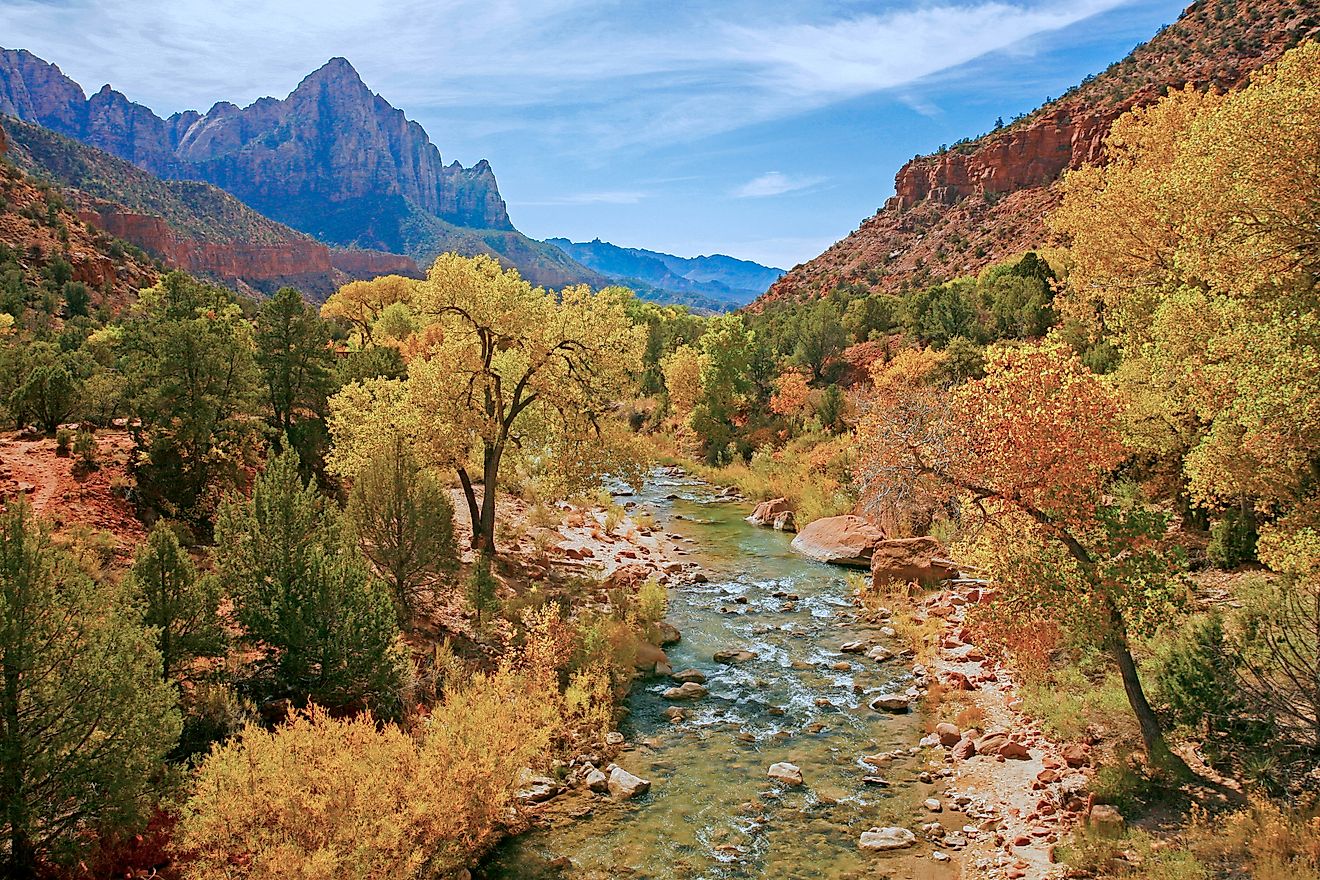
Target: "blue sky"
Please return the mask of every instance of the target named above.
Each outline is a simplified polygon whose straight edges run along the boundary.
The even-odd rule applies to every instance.
[[[54,61],[90,93],[106,82],[160,113],[287,94],[305,74],[336,54],[349,58],[369,86],[423,125],[447,161],[491,160],[515,225],[532,236],[606,240],[686,255],[720,252],[785,267],[810,258],[856,227],[892,194],[894,174],[903,162],[1028,110],[1113,61],[1179,15],[1185,0],[798,0],[660,0],[397,0],[388,4],[345,0],[55,0],[0,0],[1,43]]]

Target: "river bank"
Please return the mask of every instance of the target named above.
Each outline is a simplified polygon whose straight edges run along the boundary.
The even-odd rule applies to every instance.
[[[860,605],[848,570],[812,562],[789,550],[790,536],[744,524],[749,505],[669,468],[658,472],[639,494],[620,496],[638,519],[620,530],[632,538],[600,541],[600,511],[590,512],[561,539],[562,551],[593,551],[584,559],[615,564],[604,580],[629,575],[662,577],[670,583],[670,620],[682,633],[682,641],[669,647],[663,668],[678,678],[643,671],[625,700],[617,738],[588,754],[569,756],[552,769],[555,795],[535,804],[524,800],[507,838],[475,872],[478,878],[721,878],[792,877],[852,880],[883,871],[890,876],[942,880],[958,877],[1043,878],[1058,875],[1053,849],[1087,806],[1081,791],[1090,768],[1069,766],[1079,755],[1049,741],[1019,711],[1011,672],[987,659],[968,639],[965,609],[987,597],[979,587],[963,586],[928,594],[910,607],[883,611]],[[627,799],[586,782],[589,772],[617,767],[650,785]],[[864,835],[880,827],[912,832],[899,848],[884,853],[863,850]],[[802,784],[771,778],[770,767],[786,763],[801,774]],[[876,708],[884,698],[900,698],[907,711]],[[690,698],[674,698],[681,681],[691,682]],[[903,639],[915,634],[925,643],[908,652]],[[641,538],[652,553],[634,553]]]

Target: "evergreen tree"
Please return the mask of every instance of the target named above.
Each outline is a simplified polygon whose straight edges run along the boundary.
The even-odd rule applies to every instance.
[[[289,438],[304,459],[308,459],[320,448],[325,437],[324,421],[327,400],[334,387],[332,379],[333,354],[329,347],[330,334],[328,326],[314,309],[309,308],[298,291],[290,287],[283,287],[262,306],[256,321],[256,363],[260,369],[266,393],[269,421],[278,433],[276,438]]]
[[[349,526],[363,553],[391,587],[401,620],[406,623],[414,614],[418,592],[457,567],[457,549],[453,526],[453,505],[448,493],[432,474],[422,469],[402,438],[396,438],[392,449],[387,447],[376,454],[358,475],[351,491],[347,511]]]
[[[34,878],[38,861],[70,855],[84,829],[117,830],[131,824],[143,804],[149,776],[178,738],[180,725],[173,689],[161,679],[160,657],[120,591],[92,580],[54,546],[24,500],[0,510],[0,743],[0,825],[6,840],[4,876]]]
[[[130,595],[139,606],[144,624],[156,630],[158,649],[162,659],[162,677],[168,681],[187,677],[189,664],[196,658],[223,656],[227,638],[218,618],[220,595],[219,585],[213,577],[200,577],[189,555],[180,545],[172,529],[163,523],[157,523],[135,560],[126,583]]]
[[[303,483],[297,453],[289,449],[270,461],[265,472],[257,479],[251,500],[232,500],[221,507],[216,526],[216,562],[225,587],[234,598],[238,618],[252,644],[266,651],[265,665],[270,676],[268,696],[285,696],[334,708],[367,707],[384,716],[396,712],[403,675],[395,614],[386,585],[373,576],[357,550],[343,538],[338,509],[327,506],[312,482]]]

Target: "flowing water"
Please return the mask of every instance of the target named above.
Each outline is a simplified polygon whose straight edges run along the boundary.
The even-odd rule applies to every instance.
[[[907,689],[910,665],[841,654],[840,644],[857,638],[892,644],[876,627],[855,619],[845,570],[807,560],[789,550],[791,536],[744,523],[748,505],[718,501],[707,486],[658,471],[635,500],[670,534],[694,539],[686,559],[698,562],[710,582],[671,586],[669,619],[682,633],[682,642],[667,649],[675,671],[695,666],[706,674],[711,695],[695,702],[672,704],[660,695],[673,681],[652,677],[635,682],[621,729],[632,747],[617,758],[619,766],[653,783],[649,794],[621,804],[599,797],[589,816],[512,838],[494,853],[478,875],[491,880],[551,877],[600,878],[626,876],[661,880],[733,880],[737,878],[806,878],[822,880],[885,876],[928,876],[929,868],[909,862],[902,870],[895,859],[858,851],[857,837],[872,826],[894,824],[913,828],[925,786],[915,785],[918,757],[902,758],[878,770],[860,762],[862,756],[910,747],[921,735],[919,715],[884,715],[866,708],[873,694]],[[800,766],[806,785],[786,789],[767,779],[768,766],[783,760]],[[756,653],[755,659],[731,666],[712,661],[714,652],[742,648]],[[692,710],[693,718],[673,725],[662,713],[673,704]],[[893,783],[888,788],[861,782],[866,774],[880,774]],[[830,668],[843,660],[851,665],[847,671]]]

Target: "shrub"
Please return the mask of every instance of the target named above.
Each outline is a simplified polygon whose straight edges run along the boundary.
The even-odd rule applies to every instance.
[[[490,840],[517,788],[520,770],[545,753],[558,723],[559,696],[544,676],[506,666],[491,675],[480,675],[447,690],[445,701],[413,738],[392,724],[381,726],[367,714],[340,720],[315,707],[272,733],[250,724],[240,738],[211,753],[198,770],[195,792],[184,808],[179,847],[190,855],[184,871],[189,880],[241,880],[280,876],[300,880],[363,880],[385,877],[442,876],[465,865]]]
[[[1254,517],[1247,515],[1236,509],[1229,509],[1222,517],[1211,526],[1210,540],[1207,546],[1207,557],[1213,565],[1222,568],[1234,568],[1256,560],[1257,531]]]
[[[469,576],[466,594],[468,602],[477,617],[478,625],[482,622],[485,616],[499,608],[498,592],[498,583],[492,571],[492,561],[489,555],[484,554],[477,560]]]
[[[65,457],[69,456],[71,447],[74,439],[74,432],[68,428],[60,428],[56,433],[56,454],[60,457]]]
[[[84,430],[79,430],[74,437],[71,448],[75,461],[75,466],[86,472],[95,471],[98,467],[98,449],[95,437],[91,432]]]

